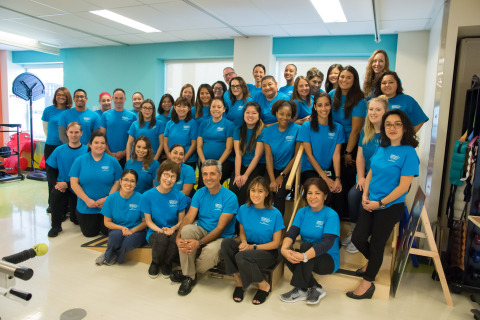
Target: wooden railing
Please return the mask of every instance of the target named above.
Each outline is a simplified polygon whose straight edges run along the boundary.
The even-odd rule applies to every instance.
[[[301,174],[301,161],[304,150],[303,144],[301,144],[299,148],[293,165],[288,178],[286,186],[286,190],[292,190],[292,187],[295,187],[294,194],[294,203],[292,215],[288,226],[287,231],[289,229],[294,219],[295,215],[299,208],[299,206],[302,201],[302,187],[300,182]]]

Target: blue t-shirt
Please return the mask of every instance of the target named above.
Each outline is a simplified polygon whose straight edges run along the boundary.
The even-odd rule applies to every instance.
[[[157,160],[153,160],[148,169],[143,169],[143,162],[135,160],[132,158],[126,162],[125,166],[125,170],[128,169],[133,169],[138,175],[138,179],[137,184],[134,190],[142,194],[153,187],[153,182],[156,178],[157,170],[159,168],[159,164]]]
[[[429,120],[429,119],[423,111],[419,104],[414,98],[408,95],[404,94],[400,94],[388,100],[389,106],[389,110],[399,109],[406,113],[407,116],[411,122],[413,126],[423,123]]]
[[[59,132],[58,128],[60,116],[60,114],[69,109],[59,109],[52,105],[45,108],[43,112],[41,120],[47,122],[48,122],[48,128],[46,140],[45,144],[54,145],[61,145],[63,144],[59,137]]]
[[[253,159],[255,154],[256,147],[255,143],[254,147],[250,150],[247,149],[249,142],[252,136],[253,132],[254,129],[248,129],[247,127],[247,135],[246,146],[244,154],[242,156],[242,165],[247,166],[248,166]],[[240,127],[237,127],[234,132],[233,139],[235,141],[240,141]],[[263,129],[262,132],[257,138],[257,143],[263,141]],[[260,159],[258,163],[266,163],[265,159],[265,155],[263,154]]]
[[[290,99],[288,96],[283,93],[279,92],[278,91],[275,97],[272,101],[267,100],[266,96],[262,92],[258,92],[254,97],[253,100],[258,103],[261,107],[261,113],[262,111],[261,117],[262,121],[266,124],[274,123],[278,121],[277,120],[276,116],[271,113],[271,108],[274,103],[279,100],[283,99],[289,101]]]
[[[281,87],[278,91],[285,94],[286,95],[291,99],[291,98],[293,94],[293,90],[294,86],[285,86]]]
[[[210,111],[210,107],[208,106],[202,106],[202,117],[196,118],[195,119],[196,123],[197,121],[197,127],[200,128],[201,124],[206,120],[210,118],[211,118]]]
[[[310,143],[314,157],[323,170],[329,170],[332,166],[332,159],[336,146],[345,142],[344,132],[343,128],[339,123],[335,123],[335,131],[330,131],[328,125],[319,125],[319,129],[316,133],[311,127],[311,120],[303,124],[300,129],[297,140],[301,142],[305,142]],[[301,171],[303,172],[309,170],[315,170],[309,161],[305,153],[303,153],[302,160]]]
[[[126,228],[131,229],[137,226],[142,222],[143,216],[140,210],[140,203],[142,196],[138,192],[134,192],[130,198],[124,198],[120,195],[120,190],[108,196],[100,212],[106,217],[112,219],[112,222],[116,224]]]
[[[69,177],[77,177],[80,185],[87,196],[95,201],[108,195],[114,183],[121,178],[122,169],[118,161],[113,157],[105,153],[100,160],[95,161],[90,152],[77,158],[74,162],[69,173]],[[79,197],[77,197],[77,209],[80,213],[89,214],[97,213],[101,212],[99,208],[89,208],[83,200]]]
[[[224,117],[216,123],[214,122],[212,117],[210,117],[203,122],[199,127],[198,133],[198,137],[201,137],[203,140],[203,152],[206,159],[210,159],[219,160],[226,148],[227,137],[233,137],[234,124],[228,120]]]
[[[391,193],[395,188],[399,186],[401,176],[418,176],[419,172],[419,166],[420,162],[417,154],[415,150],[412,146],[405,145],[403,146],[398,146],[378,147],[371,159],[372,178],[369,185],[369,199],[372,201],[377,201],[381,200]],[[389,207],[394,204],[404,202],[407,191],[397,199],[387,204],[386,207]]]
[[[363,142],[364,136],[364,132],[362,129],[360,136],[358,146],[363,148],[362,149],[362,153],[365,161],[365,177],[366,177],[370,169],[371,158],[375,152],[379,145],[378,140],[380,133],[375,133],[374,137],[369,142],[365,144]]]
[[[238,202],[237,197],[234,193],[223,186],[221,186],[220,191],[213,195],[209,191],[208,187],[204,187],[198,190],[193,197],[191,207],[198,208],[198,221],[197,225],[205,229],[208,233],[217,227],[221,214],[226,213],[236,215],[238,208]],[[235,234],[235,216],[234,216],[224,230],[220,237],[221,238],[232,238]]]
[[[156,120],[156,124],[151,128],[149,129],[150,121],[145,121],[144,126],[140,129],[138,120],[133,122],[130,127],[127,134],[131,136],[135,139],[141,136],[146,136],[150,141],[154,153],[155,155],[159,147],[159,136],[164,133],[165,123]],[[134,152],[134,150],[131,151]]]
[[[165,126],[166,124],[170,119],[170,117],[168,116],[163,115],[165,114],[160,114],[156,116],[156,120],[159,121],[163,122],[164,124]]]
[[[181,120],[177,123],[171,120],[167,122],[164,133],[164,137],[168,137],[168,148],[170,149],[174,144],[178,144],[182,145],[185,149],[185,155],[191,146],[191,140],[196,140],[198,133],[198,129],[196,121],[193,119],[187,122]],[[196,151],[185,161],[188,163],[196,163],[198,157]]]
[[[353,108],[348,118],[345,118],[344,106],[346,99],[346,95],[341,95],[341,103],[340,107],[336,110],[334,108],[332,104],[332,111],[333,121],[339,123],[343,126],[345,133],[345,142],[348,142],[349,137],[352,130],[352,117],[360,117],[365,118],[367,113],[366,103],[365,99],[361,99]],[[329,95],[330,95],[333,102],[333,97],[335,93],[335,89],[330,91]]]
[[[101,122],[101,127],[106,128],[106,135],[109,148],[111,152],[116,152],[125,150],[127,145],[128,137],[128,132],[133,122],[137,121],[137,116],[131,111],[126,110],[120,111],[116,111],[115,108],[107,111],[102,115]]]
[[[313,212],[310,206],[299,209],[295,216],[292,226],[295,226],[299,228],[302,242],[308,242],[314,244],[320,243],[322,240],[323,234],[331,234],[337,236],[332,247],[327,252],[332,258],[334,260],[335,268],[333,272],[336,272],[340,265],[339,246],[338,240],[340,235],[340,221],[337,213],[332,209],[326,206],[324,206],[319,212]]]
[[[313,104],[311,99],[310,102],[310,106],[309,103],[307,101],[303,100],[294,100],[294,101],[297,105],[297,111],[298,119],[302,119],[306,117],[311,115],[312,111],[312,108]]]
[[[144,193],[140,202],[140,208],[141,212],[152,215],[150,216],[154,224],[160,228],[166,227],[170,228],[174,226],[178,223],[178,214],[185,210],[185,209],[189,204],[190,200],[181,192],[174,188],[173,188],[166,194],[161,193],[157,188],[152,188]],[[148,241],[151,234],[155,232],[152,229],[148,228],[146,239]]]
[[[58,175],[57,182],[69,182],[70,178],[69,173],[72,165],[76,158],[87,153],[88,147],[83,145],[77,148],[71,148],[68,143],[60,146],[55,149],[47,160],[46,162],[50,167],[58,169]]]
[[[72,122],[78,122],[82,127],[83,134],[80,140],[82,144],[87,145],[89,142],[92,131],[100,128],[100,118],[98,114],[88,108],[84,111],[78,111],[74,108],[72,108],[62,112],[59,120],[58,125],[67,128],[68,124]]]
[[[243,99],[235,101],[235,103],[229,109],[227,115],[227,119],[234,123],[235,128],[236,127],[240,126],[243,122],[244,118],[244,111],[245,105],[249,102],[253,101],[254,100],[250,97],[246,98],[245,103]]]
[[[101,115],[102,116],[104,112],[103,113],[101,109],[94,111],[96,113],[100,116],[101,119]]]
[[[283,218],[279,210],[274,207],[267,209],[258,209],[253,205],[248,206],[244,203],[239,209],[236,216],[239,223],[243,226],[248,243],[253,244],[264,244],[273,241],[273,234],[278,231],[283,230],[285,227],[283,222]]]
[[[273,165],[276,170],[283,170],[294,156],[295,146],[297,140],[297,136],[301,126],[293,122],[290,122],[287,129],[284,132],[280,132],[278,128],[278,123],[264,129],[262,141],[270,146],[272,152],[273,158]]]
[[[261,87],[257,88],[254,84],[247,84],[248,89],[251,96],[254,97],[257,93],[262,92],[262,88]]]

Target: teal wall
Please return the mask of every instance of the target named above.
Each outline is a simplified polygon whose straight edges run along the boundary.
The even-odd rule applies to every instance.
[[[72,91],[80,87],[86,90],[90,99],[89,106],[98,105],[98,94],[104,91],[111,92],[116,88],[125,88],[128,97],[136,91],[141,91],[145,97],[153,98],[157,103],[165,89],[165,60],[233,59],[234,49],[234,39],[223,40],[164,43],[126,46],[117,46],[63,49],[58,56],[31,51],[23,51],[13,52],[13,62],[21,64],[38,63],[63,63],[64,71],[64,85]],[[381,43],[375,43],[371,34],[367,36],[333,36],[273,38],[273,55],[280,58],[299,57],[368,57],[377,49],[384,49],[389,55],[391,69],[395,70],[397,43],[397,35],[382,35]]]

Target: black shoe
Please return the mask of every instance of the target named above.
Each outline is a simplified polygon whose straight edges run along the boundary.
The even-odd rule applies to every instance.
[[[47,213],[51,213],[51,207],[49,207],[51,206],[47,207],[46,211]]]
[[[79,224],[77,219],[76,218],[72,218],[72,216],[70,216],[70,220],[73,224],[78,225]]]
[[[352,292],[354,291],[347,292],[346,295],[350,298],[359,300],[362,299],[371,299],[374,293],[375,289],[375,286],[372,282],[370,288],[367,289],[364,294],[360,295],[357,295]]]
[[[153,279],[158,277],[159,273],[159,265],[155,263],[152,262],[148,270],[148,273],[149,277]]]
[[[162,267],[162,276],[166,279],[170,278],[170,276],[172,272],[172,265],[169,263],[165,263]]]
[[[176,270],[172,272],[170,276],[170,280],[173,282],[177,282],[178,283],[183,282],[183,279],[184,281],[186,277],[183,274],[181,270]]]
[[[355,273],[357,276],[362,277],[364,276],[365,272],[364,270],[363,272],[363,267],[361,268],[356,270]]]
[[[182,296],[186,296],[187,295],[191,292],[193,288],[196,284],[196,279],[193,279],[189,277],[185,277],[180,286],[178,291],[178,295]]]
[[[59,232],[63,231],[61,227],[52,227],[48,233],[48,237],[57,237],[59,233]]]

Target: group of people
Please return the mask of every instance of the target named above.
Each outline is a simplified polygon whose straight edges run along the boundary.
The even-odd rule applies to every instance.
[[[47,136],[45,151],[52,227],[47,236],[56,237],[62,230],[61,224],[69,212],[71,221],[79,226],[85,236],[92,237],[102,233],[109,236],[106,252],[96,259],[96,265],[111,265],[125,261],[125,253],[148,242],[152,248],[152,262],[147,272],[152,279],[161,275],[180,283],[178,295],[188,295],[197,282],[197,276],[212,268],[223,258],[226,271],[235,277],[234,302],[242,302],[246,288],[253,283],[259,284],[252,303],[263,304],[271,289],[262,272],[276,264],[281,254],[292,273],[292,290],[280,296],[282,301],[316,304],[327,294],[312,274],[331,274],[340,266],[339,247],[341,242],[351,254],[360,250],[369,263],[355,272],[363,279],[357,288],[346,295],[355,299],[371,298],[375,289],[373,283],[383,261],[383,250],[394,225],[403,217],[405,196],[414,177],[418,175],[419,160],[415,150],[418,144],[415,134],[428,118],[414,99],[404,93],[399,76],[390,69],[386,51],[376,50],[370,58],[362,91],[358,74],[354,67],[335,64],[328,69],[324,92],[321,88],[325,75],[316,68],[311,68],[305,76],[297,76],[295,64],[286,65],[284,74],[287,85],[279,89],[275,78],[266,74],[265,66],[259,64],[253,67],[254,84],[248,84],[229,67],[223,70],[224,81],[200,85],[196,95],[193,85],[185,84],[176,100],[169,94],[163,95],[158,105],[138,92],[132,95],[133,112],[125,110],[126,96],[123,89],[100,93],[99,100],[102,109],[95,112],[85,107],[89,97],[83,89],[77,89],[72,97],[65,87],[56,90],[52,106],[45,108],[42,118]],[[301,145],[304,151],[301,163],[301,179],[306,206],[296,213],[289,230],[284,230],[286,183]],[[340,241],[340,219],[350,220],[352,232]],[[300,234],[302,241],[299,249],[292,248]],[[181,269],[173,270],[174,262],[179,262]],[[198,182],[195,172],[198,167]]]

